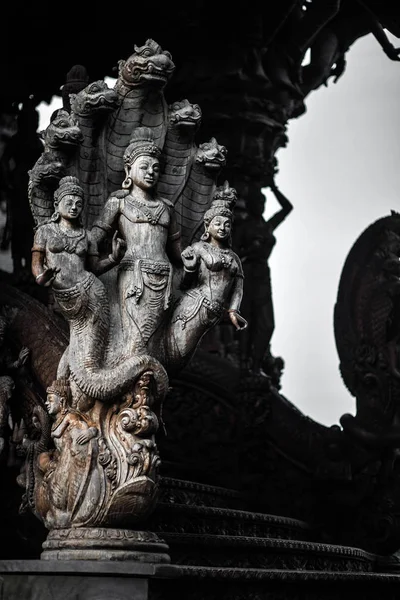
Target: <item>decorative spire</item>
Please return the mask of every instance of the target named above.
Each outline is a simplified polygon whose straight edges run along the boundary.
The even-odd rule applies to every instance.
[[[216,188],[209,208],[204,215],[204,222],[207,226],[215,216],[223,216],[233,218],[233,209],[237,199],[237,193],[235,188],[230,187],[228,181],[225,181],[223,185]]]

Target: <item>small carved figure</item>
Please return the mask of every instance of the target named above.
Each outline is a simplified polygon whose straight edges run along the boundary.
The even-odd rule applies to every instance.
[[[68,380],[60,379],[55,381],[47,390],[46,406],[49,414],[53,420],[51,435],[56,449],[52,452],[44,452],[38,456],[38,465],[43,474],[42,492],[47,493],[49,501],[49,511],[55,515],[47,514],[45,518],[47,526],[54,524],[69,526],[73,518],[83,520],[92,513],[93,507],[99,500],[101,486],[97,469],[93,468],[91,463],[95,460],[96,452],[94,440],[98,435],[98,430],[86,415],[71,409],[71,395]]]
[[[180,233],[176,223],[172,202],[158,196],[156,186],[160,170],[159,160],[161,151],[155,142],[151,129],[144,127],[135,129],[131,142],[124,153],[126,177],[122,185],[123,189],[109,198],[100,217],[94,224],[92,231],[93,238],[100,244],[112,231],[118,231],[126,243],[126,252],[119,266],[118,283],[120,314],[124,347],[128,355],[147,352],[149,341],[161,323],[171,300],[172,282],[173,275],[171,262],[180,263]]]
[[[244,276],[244,294],[242,306],[243,315],[249,322],[249,328],[240,339],[240,359],[242,370],[250,369],[255,372],[263,374],[262,367],[263,360],[270,354],[270,342],[274,329],[274,319],[270,273],[268,261],[276,242],[274,231],[283,221],[291,211],[293,207],[289,201],[278,189],[275,184],[271,182],[270,187],[282,208],[266,222],[263,217],[265,198],[259,189],[250,189],[246,199],[247,215],[238,224],[235,230],[234,246],[242,261]]]
[[[168,336],[171,347],[169,354],[180,367],[190,358],[202,336],[221,320],[225,310],[227,311],[231,322],[237,330],[247,328],[247,321],[239,313],[243,290],[243,274],[240,258],[231,250],[232,208],[237,196],[235,191],[226,184],[218,188],[211,205],[204,215],[204,224],[205,230],[201,240],[186,248],[182,253],[184,272],[182,286],[187,289],[177,303],[172,316],[172,335]],[[180,361],[175,357],[180,356]],[[230,197],[228,202],[226,196]]]

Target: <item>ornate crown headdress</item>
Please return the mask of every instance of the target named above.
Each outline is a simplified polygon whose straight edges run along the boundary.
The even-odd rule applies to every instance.
[[[138,156],[143,155],[149,155],[157,157],[160,157],[162,151],[156,143],[152,129],[145,127],[138,127],[133,132],[131,140],[124,153],[124,161],[125,165],[131,165]]]
[[[77,195],[84,199],[84,192],[82,188],[79,183],[79,179],[73,176],[65,176],[60,180],[59,185],[57,189],[54,194],[54,201],[57,205],[65,195]]]
[[[71,391],[68,379],[69,378],[61,377],[58,379],[53,381],[51,385],[46,389],[46,394],[56,394],[61,398],[63,407],[70,405],[71,399]]]
[[[230,187],[228,181],[225,181],[223,185],[216,188],[209,208],[204,215],[204,222],[207,226],[215,216],[223,216],[231,218],[233,217],[233,212],[232,212],[237,200],[237,193],[235,188]]]

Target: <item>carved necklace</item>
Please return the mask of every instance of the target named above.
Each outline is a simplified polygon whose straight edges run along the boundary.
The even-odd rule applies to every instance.
[[[138,198],[132,195],[129,199],[133,204],[138,204],[139,208],[146,218],[151,225],[156,225],[165,209],[165,207],[162,201],[154,201],[156,204],[156,206],[149,206],[149,203]]]
[[[71,232],[64,230],[59,227],[59,233],[64,237],[64,250],[70,254],[75,253],[77,247],[80,241],[84,239],[86,234],[85,229],[76,231],[71,230]],[[65,238],[70,238],[66,240]]]
[[[232,253],[230,248],[225,249],[217,246],[212,246],[214,252],[215,251],[217,255],[217,256],[221,262],[223,268],[230,268],[232,264],[233,260],[233,258]]]

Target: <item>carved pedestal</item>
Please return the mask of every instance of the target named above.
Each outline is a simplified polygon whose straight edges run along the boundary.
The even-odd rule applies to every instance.
[[[97,400],[86,412],[71,405],[68,393],[69,387],[65,381],[57,380],[48,389],[47,406],[53,421],[48,442],[53,441],[55,448],[43,451],[44,439],[32,443],[29,449],[26,472],[19,481],[26,484],[26,501],[50,531],[44,546],[43,559],[82,559],[131,560],[151,562],[169,562],[168,546],[154,534],[149,532],[115,528],[119,526],[134,527],[152,512],[156,502],[158,489],[157,474],[160,461],[154,437],[158,427],[158,419],[153,410],[158,400],[152,373],[146,370],[136,382],[133,393],[128,393],[110,406]],[[44,419],[42,423],[45,432]]]
[[[124,529],[100,528],[76,528],[52,530],[43,545],[43,552],[40,557],[45,560],[126,560],[140,562],[169,563],[168,545],[154,533],[150,532]]]
[[[112,90],[102,81],[93,82],[71,98],[71,113],[64,109],[55,113],[46,131],[44,152],[30,173],[30,202],[37,226],[32,251],[32,272],[38,285],[52,288],[57,309],[69,326],[69,344],[57,366],[57,378],[47,390],[46,413],[39,402],[33,415],[39,439],[31,438],[25,472],[18,478],[27,491],[25,502],[51,531],[42,558],[100,558],[168,561],[167,546],[157,538],[140,530],[156,504],[159,457],[154,437],[158,428],[157,409],[168,391],[168,375],[184,368],[202,337],[225,316],[236,330],[244,329],[248,322],[239,314],[243,291],[243,271],[240,258],[231,248],[233,212],[238,193],[226,183],[217,187],[217,176],[226,163],[226,149],[213,138],[197,145],[193,139],[201,119],[201,108],[184,99],[168,106],[162,92],[175,67],[169,54],[150,38],[125,61],[119,61],[118,79]],[[65,173],[55,191],[48,181],[60,163]],[[146,559],[148,551],[156,555]]]

